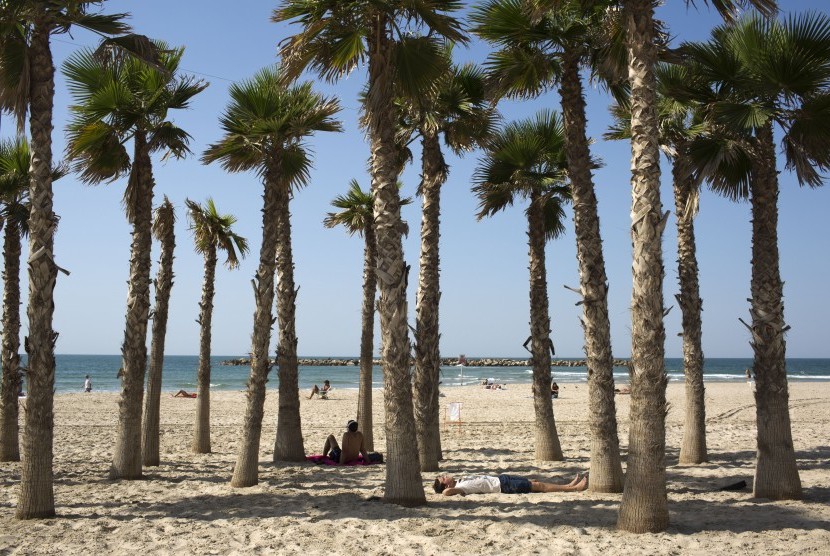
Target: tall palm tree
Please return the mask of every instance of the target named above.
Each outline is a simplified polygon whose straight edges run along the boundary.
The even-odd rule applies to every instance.
[[[588,373],[591,440],[591,489],[598,492],[622,492],[623,482],[614,397],[613,361],[607,296],[608,288],[603,252],[597,201],[592,176],[592,162],[586,128],[585,100],[580,70],[598,58],[608,67],[615,43],[606,30],[618,28],[606,7],[610,2],[595,2],[589,6],[577,1],[563,2],[559,5],[541,6],[533,0],[491,0],[472,12],[475,33],[500,49],[489,56],[486,64],[495,94],[522,97],[535,96],[558,84],[563,114],[568,172],[574,209],[574,223],[582,302],[586,360]],[[603,48],[607,56],[598,56]],[[591,69],[597,70],[597,61]]]
[[[19,354],[20,342],[20,260],[22,249],[22,239],[28,231],[27,223],[29,210],[28,199],[30,150],[26,141],[19,139],[15,141],[7,140],[0,142],[0,215],[4,227],[3,308],[3,332],[1,357],[2,363],[2,387],[0,391],[0,461],[20,461],[19,442],[19,417],[18,394],[22,380]]]
[[[225,265],[231,270],[238,268],[240,259],[245,257],[248,251],[247,240],[235,233],[232,229],[237,220],[235,216],[228,214],[220,214],[210,197],[203,206],[189,199],[185,201],[190,222],[190,229],[193,234],[196,252],[204,256],[204,276],[199,318],[200,330],[200,354],[197,378],[198,398],[192,449],[194,453],[211,453],[210,432],[210,422],[211,330],[215,284],[215,273],[219,249],[226,255]]]
[[[530,318],[532,345],[533,391],[536,427],[535,458],[540,461],[558,461],[564,459],[556,429],[550,392],[551,377],[550,324],[544,244],[564,233],[564,204],[569,198],[566,182],[564,136],[563,123],[556,112],[542,111],[533,119],[512,123],[496,133],[485,149],[485,155],[475,171],[473,192],[480,199],[478,217],[482,219],[510,206],[520,198],[527,198],[528,238],[530,265]]]
[[[734,199],[749,197],[752,209],[752,262],[750,323],[756,380],[757,460],[753,492],[755,496],[776,499],[796,499],[802,496],[789,419],[784,333],[789,329],[784,320],[777,231],[779,186],[775,142],[775,127],[784,130],[781,140],[788,170],[794,170],[799,183],[814,187],[824,184],[820,172],[830,169],[830,122],[827,111],[830,100],[830,17],[823,14],[804,14],[782,22],[750,16],[734,26],[714,29],[709,43],[684,45],[683,50],[691,58],[704,86],[691,96],[700,102],[714,133],[698,138],[691,151],[698,171],[709,178],[714,189]]]
[[[631,87],[632,203],[632,225],[633,263],[631,385],[631,423],[629,431],[629,451],[625,485],[617,526],[621,529],[638,533],[664,531],[668,526],[669,521],[665,481],[665,390],[667,382],[664,360],[665,329],[663,324],[664,308],[662,292],[664,270],[661,242],[667,214],[663,214],[660,193],[659,139],[655,71],[658,35],[654,17],[657,0],[621,0],[625,24],[629,82]],[[775,7],[775,0],[712,0],[712,4],[723,14],[730,16],[737,7],[750,4],[769,11]]]
[[[28,143],[24,138],[0,141],[0,227],[4,226],[3,311],[3,336],[0,357],[2,361],[2,386],[0,390],[0,461],[20,461],[19,440],[19,415],[18,394],[22,387],[23,370],[20,365],[19,351],[20,313],[20,259],[22,251],[22,238],[28,235],[30,166],[31,155]],[[50,177],[55,181],[66,175],[64,167],[55,167]]]
[[[680,463],[697,464],[707,461],[708,455],[706,443],[702,337],[702,300],[700,296],[694,227],[694,219],[698,213],[700,177],[694,174],[689,149],[694,138],[705,130],[693,103],[671,97],[671,89],[685,86],[690,77],[690,69],[686,66],[663,63],[657,66],[661,149],[672,160],[672,178],[676,220],[679,293],[675,296],[681,309],[686,407],[682,441],[679,459]],[[630,140],[630,104],[622,99],[610,109],[616,121],[604,138]]]
[[[410,347],[407,326],[406,290],[408,279],[408,268],[403,258],[402,239],[404,228],[400,214],[400,199],[397,183],[400,153],[395,140],[397,109],[393,99],[401,87],[413,92],[422,91],[440,75],[441,67],[427,62],[436,59],[423,53],[438,51],[440,38],[462,43],[466,41],[459,22],[451,16],[463,6],[456,0],[442,0],[426,3],[414,3],[395,0],[284,0],[272,18],[278,22],[293,20],[301,26],[301,31],[284,42],[281,51],[288,77],[296,77],[308,66],[331,81],[353,70],[366,60],[368,64],[368,84],[366,96],[366,111],[371,153],[371,168],[378,250],[377,274],[380,292],[379,310],[381,325],[387,453],[385,500],[405,505],[419,505],[426,502],[418,462],[409,365]]]
[[[343,226],[350,235],[358,235],[364,238],[364,257],[363,292],[360,358],[360,369],[357,418],[359,428],[363,433],[367,451],[374,451],[372,407],[374,320],[377,279],[375,275],[377,256],[373,212],[373,198],[370,192],[363,191],[357,181],[352,179],[347,194],[338,196],[330,204],[341,211],[328,213],[323,222],[326,227],[333,228],[339,225]],[[411,198],[405,198],[400,200],[402,206],[412,203]]]
[[[53,258],[54,234],[58,220],[53,210],[52,173],[52,118],[54,98],[54,68],[50,42],[51,35],[71,32],[73,27],[83,27],[100,35],[114,37],[102,46],[126,49],[150,59],[155,59],[155,53],[145,36],[125,35],[130,29],[123,21],[127,14],[89,14],[89,7],[102,2],[90,0],[61,0],[50,2],[31,0],[5,0],[0,15],[0,111],[12,110],[17,118],[18,130],[22,132],[27,111],[29,115],[31,145],[29,251],[33,255],[29,260],[28,340],[25,344],[28,356],[28,378],[27,412],[23,435],[23,461],[16,517],[22,519],[51,517],[55,514],[52,465],[53,431],[53,401],[55,366],[54,350],[57,334],[52,327],[54,304],[53,294],[59,268]]]
[[[170,111],[187,108],[191,99],[208,85],[187,76],[176,76],[184,48],[172,49],[160,41],[156,45],[161,54],[159,66],[152,66],[134,57],[111,57],[104,61],[87,48],[72,55],[64,64],[63,71],[76,104],[71,107],[72,119],[68,126],[67,156],[83,182],[93,184],[117,179],[126,174],[130,175],[123,199],[127,218],[132,227],[132,237],[121,382],[118,428],[110,478],[137,479],[141,477],[142,460],[141,445],[141,420],[144,380],[147,358],[146,338],[150,307],[150,285],[152,222],[153,179],[151,155],[160,150],[179,158],[188,154],[189,135],[167,118]],[[133,144],[132,161],[124,144],[131,139]]]
[[[289,86],[284,85],[279,70],[268,68],[260,71],[251,80],[230,86],[231,100],[220,120],[225,136],[209,147],[202,156],[203,163],[219,162],[225,170],[233,172],[253,170],[261,177],[264,186],[263,231],[259,265],[254,285],[256,306],[252,336],[251,369],[240,449],[231,484],[235,487],[254,486],[258,481],[258,458],[265,398],[265,383],[270,370],[268,353],[271,332],[275,272],[279,272],[278,315],[279,337],[277,355],[280,372],[278,428],[274,459],[299,461],[304,455],[299,408],[295,320],[295,294],[291,248],[289,201],[293,190],[307,184],[311,162],[303,140],[317,131],[341,131],[341,125],[334,117],[340,110],[338,101],[314,92],[310,82]]]
[[[442,136],[446,145],[459,155],[485,142],[491,133],[495,118],[494,111],[485,92],[483,72],[473,65],[453,66],[451,62],[451,51],[448,47],[440,52],[446,67],[445,74],[434,87],[413,97],[403,99],[404,120],[409,128],[420,135],[422,144],[422,179],[418,192],[422,198],[420,273],[416,298],[415,369],[413,385],[414,411],[421,471],[437,471],[440,454],[440,429],[439,390],[440,358],[439,341],[440,259],[439,254],[441,189],[448,178],[449,168],[445,161],[440,144]]]
[[[330,204],[341,211],[328,213],[323,222],[326,227],[331,228],[342,225],[350,235],[358,234],[364,238],[363,298],[362,307],[360,354],[360,369],[357,415],[358,425],[364,436],[367,451],[374,451],[372,405],[374,330],[374,320],[377,279],[375,273],[377,254],[373,214],[373,199],[371,193],[363,191],[357,181],[352,179],[347,194],[336,197]]]
[[[147,391],[142,424],[142,450],[144,466],[159,466],[159,436],[160,402],[169,301],[173,283],[173,265],[175,245],[175,209],[165,194],[164,201],[155,211],[152,234],[161,245],[157,275],[154,281],[155,291],[155,306],[152,313],[153,324],[147,385]]]

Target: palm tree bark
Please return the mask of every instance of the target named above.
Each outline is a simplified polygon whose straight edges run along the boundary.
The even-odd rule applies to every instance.
[[[232,487],[248,487],[258,484],[258,474],[259,452],[265,401],[267,376],[270,371],[270,365],[268,352],[273,322],[274,282],[276,263],[277,237],[277,195],[281,185],[278,181],[280,170],[277,155],[269,163],[264,179],[262,239],[259,266],[254,281],[255,308],[252,340],[251,371],[248,383],[247,400],[239,451],[231,482]]]
[[[139,131],[134,136],[135,154],[127,193],[125,197],[129,215],[133,226],[124,342],[122,346],[123,362],[121,377],[122,388],[119,403],[119,420],[110,479],[138,479],[142,477],[141,424],[144,382],[147,360],[146,339],[150,305],[149,287],[151,262],[153,181],[149,147],[145,132]]]
[[[22,443],[21,484],[16,513],[18,519],[46,518],[55,516],[53,484],[53,398],[55,375],[55,363],[54,350],[57,334],[52,328],[57,267],[53,259],[54,234],[57,224],[57,218],[53,211],[52,172],[52,147],[51,140],[54,93],[54,69],[49,37],[53,25],[46,15],[41,17],[34,26],[30,47],[30,125],[31,141],[29,243],[29,296],[27,313],[30,330],[24,342],[28,358],[28,387]]]
[[[759,149],[751,182],[752,220],[752,274],[751,283],[752,345],[754,353],[754,368],[756,379],[757,460],[753,492],[756,497],[775,499],[801,499],[802,491],[793,445],[788,404],[788,387],[786,374],[783,303],[783,286],[780,275],[777,227],[778,223],[778,183],[775,165],[775,150],[771,123],[757,130]]]
[[[192,448],[193,453],[211,453],[210,430],[210,412],[211,342],[213,302],[215,286],[215,273],[217,261],[216,245],[211,245],[204,253],[205,269],[199,319],[200,327],[200,356],[197,377],[197,407]]]
[[[579,53],[567,48],[563,58],[563,72],[560,90],[566,139],[566,153],[574,213],[574,222],[583,310],[583,323],[589,391],[589,424],[591,432],[591,474],[590,489],[596,492],[621,492],[624,487],[618,437],[614,393],[613,360],[607,296],[608,286],[603,254],[597,200],[591,173],[591,157],[586,131],[585,103],[579,69]]]
[[[166,198],[164,203],[157,209],[156,222],[154,230],[161,243],[159,266],[155,282],[156,294],[156,301],[153,313],[152,335],[147,390],[142,427],[142,442],[143,464],[147,466],[158,466],[160,462],[159,449],[160,403],[169,302],[174,277],[173,266],[175,246],[174,219],[173,207]]]
[[[665,393],[667,378],[665,371],[662,285],[664,273],[661,240],[666,221],[660,199],[660,167],[654,69],[657,58],[652,0],[625,0],[625,12],[631,95],[632,166],[632,225],[631,230],[633,249],[632,338],[631,399],[628,464],[623,496],[617,525],[621,529],[637,533],[664,531],[668,526],[669,521],[665,483]]]
[[[546,271],[544,221],[542,201],[539,194],[535,191],[531,193],[528,221],[530,290],[530,310],[531,348],[533,368],[533,391],[536,439],[535,444],[535,460],[540,461],[561,461],[563,456],[554,418],[550,388],[551,382],[550,323]]]
[[[413,409],[410,370],[410,347],[408,335],[406,290],[409,270],[403,258],[402,235],[404,227],[400,215],[400,199],[397,184],[397,153],[394,134],[396,120],[395,116],[392,62],[392,42],[387,35],[390,22],[384,14],[378,13],[374,21],[375,28],[369,34],[369,79],[367,99],[367,108],[371,155],[372,188],[375,196],[374,211],[378,249],[377,275],[380,292],[379,307],[384,378],[385,425],[387,453],[386,480],[384,497],[386,501],[409,506],[421,505],[426,503],[420,472]]]
[[[375,269],[377,259],[376,242],[373,219],[367,217],[363,232],[365,244],[364,252],[362,322],[360,357],[360,370],[358,400],[357,419],[359,428],[362,432],[367,451],[374,451],[372,403],[373,374],[374,319],[377,284]]]
[[[687,145],[677,144],[678,154],[673,163],[673,176],[678,252],[678,276],[680,292],[676,297],[682,313],[682,326],[686,408],[682,442],[678,462],[686,464],[698,464],[708,461],[705,427],[705,414],[703,370],[704,362],[702,347],[702,301],[700,297],[694,227],[696,187],[686,153]]]
[[[447,171],[437,134],[424,132],[422,144],[423,177],[421,186],[422,210],[420,266],[419,285],[416,302],[414,401],[414,411],[421,471],[433,471],[438,470],[440,432],[439,427],[438,387],[440,366],[439,332],[440,272],[439,243],[440,237],[440,199],[441,187],[446,179]]]
[[[0,393],[0,461],[20,461],[19,440],[19,414],[18,395],[20,388],[21,375],[19,351],[20,345],[19,335],[20,331],[20,259],[22,250],[20,228],[16,221],[9,219],[6,223],[4,234],[3,307],[2,370],[2,393]]]
[[[294,265],[292,252],[289,201],[290,191],[285,187],[279,190],[277,196],[277,250],[276,254],[278,335],[277,360],[279,375],[279,407],[273,461],[305,461],[305,453],[302,434],[298,382],[298,366],[296,324],[296,291],[294,279]]]

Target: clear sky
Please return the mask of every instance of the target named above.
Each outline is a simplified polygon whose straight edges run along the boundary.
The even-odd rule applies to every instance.
[[[261,184],[254,174],[226,174],[218,165],[204,166],[197,159],[207,145],[221,137],[217,119],[227,103],[230,83],[251,77],[258,69],[276,62],[277,44],[294,30],[269,22],[276,1],[200,2],[193,0],[127,2],[112,0],[104,3],[105,12],[130,12],[134,31],[187,48],[181,67],[210,82],[209,88],[194,99],[191,110],[173,114],[176,123],[193,135],[192,156],[183,161],[154,159],[156,207],[166,194],[177,208],[177,251],[166,348],[167,354],[196,354],[199,346],[198,304],[201,295],[203,260],[195,253],[184,210],[185,197],[201,202],[212,196],[221,212],[238,216],[236,231],[250,241],[251,253],[238,270],[217,269],[212,352],[219,355],[243,355],[250,350],[254,305],[251,280],[256,271],[261,237]],[[461,159],[446,153],[451,172],[442,196],[441,267],[441,352],[443,356],[524,356],[523,342],[528,335],[528,255],[524,206],[517,206],[480,223],[475,217],[477,203],[469,190],[478,152]],[[341,99],[345,133],[317,135],[310,141],[316,157],[310,185],[296,195],[291,205],[296,274],[299,355],[356,355],[359,351],[363,242],[340,229],[324,229],[322,221],[334,197],[344,192],[353,177],[367,189],[367,143],[357,124],[357,97],[365,76],[357,71],[336,85],[319,83],[318,89]],[[54,327],[59,333],[57,353],[119,354],[123,336],[131,232],[120,202],[126,181],[90,187],[69,176],[55,184],[55,209],[60,218],[55,250],[57,263],[72,273],[58,278]],[[788,357],[829,357],[826,326],[830,305],[826,284],[830,269],[830,188],[802,189],[780,160],[779,234],[786,320],[793,328],[787,335]],[[696,225],[703,311],[703,348],[707,357],[752,357],[748,332],[738,319],[749,320],[750,246],[750,204],[736,204],[705,191]],[[614,356],[630,355],[631,244],[630,237],[630,148],[626,142],[605,142],[601,137],[608,124],[608,98],[602,91],[588,90],[589,135],[595,139],[592,153],[605,163],[595,176],[610,293],[609,304]],[[573,228],[570,221],[566,235],[546,248],[553,339],[560,357],[583,356],[583,335],[577,296],[562,286],[579,287]],[[664,235],[665,305],[674,307],[666,319],[666,356],[681,357],[676,254],[675,222],[672,214]],[[680,0],[671,0],[657,12],[679,41],[704,39],[719,19],[702,3],[688,10]],[[411,266],[409,321],[413,326],[419,250],[420,207],[418,201],[402,211],[412,230],[404,242],[405,258]],[[70,101],[64,80],[58,71],[55,104],[54,154],[60,158],[65,147],[64,130]],[[503,104],[505,121],[529,117],[542,107],[558,108],[559,96],[554,91],[532,102]],[[56,67],[79,46],[96,46],[95,38],[79,30],[53,39]],[[826,0],[780,0],[782,12],[827,11]],[[460,60],[483,61],[489,49],[474,40],[469,49],[458,51]],[[663,210],[673,210],[669,165],[663,164]],[[404,173],[405,195],[414,195],[419,179],[418,163]],[[23,332],[28,285],[23,267]],[[14,133],[10,121],[3,117],[2,136]],[[158,258],[158,246],[153,247],[153,276]]]

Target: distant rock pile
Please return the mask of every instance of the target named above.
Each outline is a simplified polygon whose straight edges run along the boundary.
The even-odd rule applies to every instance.
[[[466,367],[525,367],[532,366],[532,362],[527,359],[501,358],[482,358],[480,359],[467,359],[464,365]],[[302,358],[297,361],[302,366],[359,366],[359,359],[353,358],[344,359],[332,358]],[[551,366],[558,367],[579,367],[586,366],[586,360],[551,360]],[[234,366],[248,366],[252,363],[249,357],[222,361],[219,365]],[[455,366],[459,364],[458,358],[441,358],[441,366]],[[630,366],[630,361],[626,359],[615,359],[613,363],[617,366]],[[381,359],[373,359],[373,365],[381,366]],[[272,359],[269,364],[276,365],[276,360]]]

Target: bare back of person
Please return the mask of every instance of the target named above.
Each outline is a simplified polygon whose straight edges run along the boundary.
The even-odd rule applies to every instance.
[[[348,463],[358,459],[359,454],[366,453],[364,437],[360,431],[346,431],[343,435],[341,445],[342,454],[340,460],[341,463]]]

